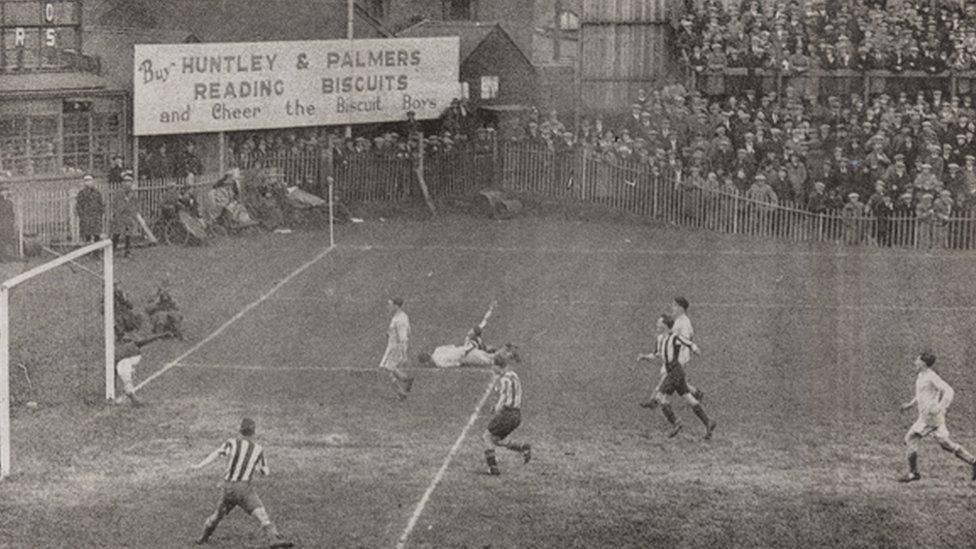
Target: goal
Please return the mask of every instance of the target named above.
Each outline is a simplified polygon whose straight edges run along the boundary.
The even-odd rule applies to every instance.
[[[114,342],[114,287],[112,241],[104,240],[61,255],[47,249],[53,259],[10,278],[0,285],[0,480],[11,472],[11,406],[17,406],[33,412],[40,402],[57,406],[69,406],[100,401],[103,392],[105,399],[115,399]]]

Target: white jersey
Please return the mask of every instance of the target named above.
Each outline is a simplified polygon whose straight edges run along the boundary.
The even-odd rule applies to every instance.
[[[387,347],[388,351],[391,349],[402,346],[405,352],[409,338],[410,330],[409,320],[407,314],[401,310],[396,313],[392,318],[388,330],[388,343]]]
[[[945,412],[952,400],[954,393],[953,389],[932,369],[926,368],[917,375],[915,386],[915,401],[919,416],[919,421],[923,421],[930,425],[937,425],[944,422]]]
[[[675,318],[672,330],[674,333],[689,341],[694,341],[694,331],[690,319],[685,313]],[[684,346],[679,350],[678,360],[680,364],[684,365],[688,363],[691,357],[691,351],[689,347]]]
[[[406,314],[402,311],[398,311],[392,318],[388,330],[388,342],[386,350],[380,364],[380,368],[391,370],[395,370],[401,365],[407,361],[407,357],[408,343],[410,331],[409,320]]]

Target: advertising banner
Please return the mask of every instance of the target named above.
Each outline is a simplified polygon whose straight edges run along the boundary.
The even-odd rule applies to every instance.
[[[418,120],[437,118],[460,93],[459,74],[459,38],[424,38],[189,44],[136,45],[134,55],[134,135],[156,135],[247,130],[307,126],[360,124],[404,120],[412,110]]]

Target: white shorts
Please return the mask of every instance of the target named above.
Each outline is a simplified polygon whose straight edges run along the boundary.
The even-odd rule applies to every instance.
[[[135,366],[141,362],[141,356],[137,355],[132,357],[126,358],[119,361],[116,367],[116,372],[122,382],[124,390],[127,394],[134,392],[134,388],[133,379],[135,371]]]
[[[391,371],[396,370],[407,361],[406,350],[395,349],[387,349],[379,366],[380,369]]]
[[[916,435],[920,437],[925,437],[933,433],[938,439],[948,439],[950,435],[946,425],[944,413],[937,416],[920,416],[912,426],[909,431],[909,435]]]

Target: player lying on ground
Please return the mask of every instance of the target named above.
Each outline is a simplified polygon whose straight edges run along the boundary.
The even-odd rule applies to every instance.
[[[130,333],[121,334],[117,329],[116,333],[115,354],[116,373],[122,384],[125,397],[135,406],[141,406],[142,402],[136,398],[134,382],[135,368],[142,360],[142,354],[141,347],[147,344],[167,336],[167,334],[157,334],[145,339],[136,339],[134,335]],[[115,402],[121,404],[123,400],[120,396]]]
[[[909,472],[899,480],[905,482],[918,481],[921,477],[918,468],[918,443],[929,434],[934,434],[937,441],[943,449],[969,465],[971,469],[971,479],[976,481],[976,459],[959,444],[952,440],[946,425],[946,413],[954,396],[954,390],[932,368],[937,359],[934,354],[926,352],[916,357],[913,366],[917,372],[914,398],[900,407],[903,412],[917,406],[918,419],[911,427],[905,437]]]
[[[482,338],[482,333],[493,312],[496,302],[492,302],[481,322],[470,330],[466,335],[462,345],[445,345],[437,347],[432,353],[421,352],[418,356],[418,361],[423,365],[444,368],[448,368],[464,366],[489,367],[493,364],[495,350],[487,347]]]
[[[682,425],[675,415],[667,397],[676,393],[684,398],[691,406],[696,415],[706,427],[705,440],[710,440],[717,424],[708,417],[699,401],[692,393],[685,379],[684,369],[678,357],[682,348],[687,348],[696,354],[701,354],[697,345],[673,331],[674,319],[667,315],[662,315],[657,322],[659,333],[657,340],[657,348],[655,353],[638,355],[638,360],[651,360],[659,357],[663,362],[661,379],[654,391],[651,401],[641,405],[646,408],[653,408],[660,405],[664,416],[672,426],[669,438],[676,436],[682,429]]]
[[[494,413],[482,437],[486,445],[485,454],[486,461],[491,475],[500,475],[495,454],[495,447],[504,447],[522,455],[523,463],[529,463],[531,456],[531,445],[527,443],[518,443],[511,441],[507,441],[508,436],[521,424],[521,411],[522,389],[521,383],[517,374],[509,369],[504,358],[499,356],[494,359],[492,371],[495,377],[494,388],[499,392],[499,399],[493,409]]]
[[[270,473],[262,447],[253,441],[256,426],[253,420],[245,417],[242,421],[238,437],[229,439],[201,462],[192,466],[192,469],[201,469],[220,457],[229,457],[227,470],[224,476],[221,499],[214,513],[206,519],[202,536],[197,541],[198,545],[206,543],[222,519],[238,506],[259,521],[271,547],[292,547],[293,543],[283,539],[268,514],[261,500],[251,484],[251,479],[256,471],[266,476]]]
[[[389,372],[398,399],[404,400],[412,388],[414,379],[400,369],[407,363],[408,344],[410,331],[409,318],[402,308],[404,303],[403,298],[392,298],[387,303],[388,309],[392,316],[388,329],[388,344],[379,367]]]

